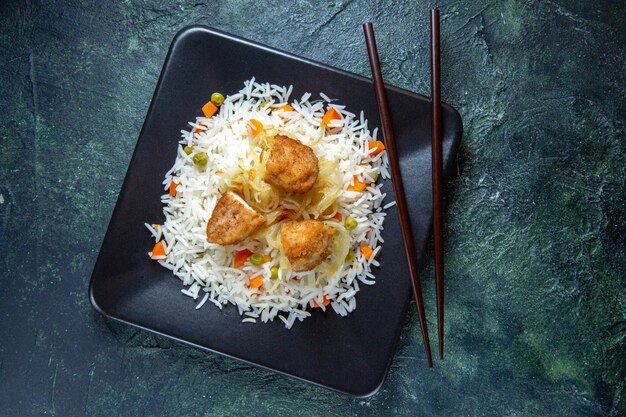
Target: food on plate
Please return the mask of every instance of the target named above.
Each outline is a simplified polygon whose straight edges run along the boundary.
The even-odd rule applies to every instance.
[[[273,138],[273,142],[269,149],[266,165],[265,181],[287,192],[300,193],[304,193],[310,190],[317,179],[319,171],[318,160],[311,147],[304,145],[299,141],[288,137],[284,135],[277,135]]]
[[[333,240],[337,230],[325,224],[319,220],[303,220],[301,221],[288,221],[283,224],[281,228],[281,242],[286,256],[289,261],[291,267],[294,272],[300,272],[312,270],[329,257],[332,252]]]
[[[240,242],[259,229],[265,222],[265,218],[253,209],[237,194],[231,191],[226,191],[218,201],[208,221],[206,229],[207,236],[207,240],[212,243],[216,243],[222,245],[232,245]]]
[[[218,107],[222,105],[224,101],[224,97],[221,93],[217,92],[216,92],[211,95],[211,101],[214,105]]]
[[[377,129],[370,131],[364,112],[355,114],[322,93],[315,100],[309,92],[298,98],[292,98],[293,88],[253,81],[246,81],[241,91],[228,95],[215,92],[188,129],[183,130],[173,167],[164,175],[163,218],[159,224],[145,224],[156,240],[148,255],[183,281],[182,293],[196,300],[196,309],[208,303],[222,309],[230,305],[237,309],[244,322],[281,320],[288,329],[317,311],[345,316],[357,308],[356,296],[363,286],[375,284],[374,268],[379,265],[385,209],[394,203],[385,204],[382,180],[390,178],[384,144],[376,139]]]

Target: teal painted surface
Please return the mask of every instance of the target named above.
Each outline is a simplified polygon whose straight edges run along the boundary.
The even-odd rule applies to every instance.
[[[0,365],[0,415],[108,416],[112,415],[275,416],[310,415],[382,416],[475,415],[554,416],[626,415],[626,255],[624,250],[626,77],[626,4],[614,1],[455,0],[442,4],[443,96],[463,115],[465,130],[456,179],[447,189],[446,240],[447,309],[446,360],[427,369],[414,308],[410,312],[386,383],[378,394],[366,399],[350,398],[108,322],[93,311],[86,296],[89,278],[171,38],[182,26],[204,24],[369,77],[369,69],[359,24],[374,20],[386,81],[422,93],[428,93],[427,11],[432,3],[382,1],[206,2],[129,1],[119,2],[30,2],[10,0],[0,3],[0,199]],[[430,328],[435,329],[434,283],[430,250],[422,266]]]

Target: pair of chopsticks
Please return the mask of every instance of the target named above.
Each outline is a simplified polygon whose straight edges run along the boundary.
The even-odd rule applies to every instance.
[[[392,181],[400,223],[405,252],[407,257],[413,292],[416,305],[429,367],[433,366],[423,299],[418,270],[418,266],[402,179],[389,109],[378,54],[372,23],[368,23],[363,26],[380,118],[391,171]],[[443,359],[443,277],[443,232],[442,209],[442,145],[441,122],[439,30],[439,9],[434,9],[430,11],[431,33],[430,37],[431,53],[431,73],[432,147],[433,163],[432,174],[434,225],[436,291],[439,347],[440,358]]]

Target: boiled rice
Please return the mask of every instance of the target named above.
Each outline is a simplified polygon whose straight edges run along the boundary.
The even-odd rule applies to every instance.
[[[321,100],[311,100],[311,94],[307,92],[298,100],[290,100],[293,88],[257,82],[253,79],[245,82],[243,90],[226,98],[218,113],[211,118],[199,117],[189,124],[192,129],[183,131],[174,166],[165,174],[163,185],[166,192],[172,180],[179,184],[175,198],[166,193],[161,198],[165,220],[161,225],[144,223],[156,242],[164,240],[166,255],[153,258],[180,278],[185,286],[180,292],[196,300],[205,292],[195,308],[200,309],[208,301],[219,308],[229,304],[236,306],[243,322],[250,323],[273,321],[277,317],[289,328],[308,317],[314,302],[325,312],[330,307],[337,314],[345,316],[356,308],[356,296],[360,289],[359,284],[373,285],[376,279],[371,267],[380,265],[375,258],[381,250],[383,223],[386,215],[382,210],[392,207],[394,202],[382,205],[386,195],[381,192],[382,185],[375,181],[377,176],[388,180],[389,174],[386,151],[371,157],[368,142],[376,139],[378,128],[370,132],[363,111],[358,116],[320,92]],[[241,268],[231,268],[235,251],[244,248],[244,244],[226,247],[210,243],[206,240],[206,224],[228,179],[250,162],[250,152],[260,152],[259,148],[251,150],[246,124],[251,117],[260,120],[264,126],[274,126],[312,147],[316,154],[336,164],[345,187],[335,202],[341,210],[357,220],[358,226],[350,232],[350,247],[357,255],[353,264],[346,264],[335,273],[321,280],[316,271],[295,273],[291,270],[279,270],[279,278],[272,282],[270,267],[275,265],[279,255],[275,250],[269,253],[274,260],[259,267],[249,264]],[[198,170],[182,147],[192,145],[209,155],[206,170]],[[324,134],[320,123],[326,109],[331,107],[338,111],[343,117],[328,124],[334,131]],[[344,189],[354,181],[355,175],[369,184],[363,193]],[[261,274],[264,290],[247,288],[247,278]],[[368,245],[374,250],[369,261],[359,252],[360,245]],[[294,108],[294,112],[271,111],[287,102]],[[315,212],[304,211],[303,218],[316,218]],[[325,296],[331,301],[327,308],[323,306]],[[197,131],[202,124],[206,131]],[[312,143],[321,136],[319,143]]]

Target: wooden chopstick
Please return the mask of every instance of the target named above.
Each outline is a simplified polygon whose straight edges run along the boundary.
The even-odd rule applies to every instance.
[[[422,333],[423,339],[429,367],[433,366],[421,286],[418,271],[418,266],[404,190],[391,119],[376,45],[372,23],[366,23],[363,27],[373,79],[374,86],[386,149],[390,165],[393,190],[396,198],[396,202],[401,228],[401,232],[408,263],[412,286]]]
[[[443,163],[442,148],[441,97],[440,72],[440,29],[439,20],[440,14],[438,9],[430,9],[430,16],[431,87],[431,123],[432,145],[432,180],[434,255],[435,262],[436,296],[438,331],[439,355],[442,360],[444,356],[444,271],[443,252],[444,248],[443,235],[443,176],[442,167]]]

